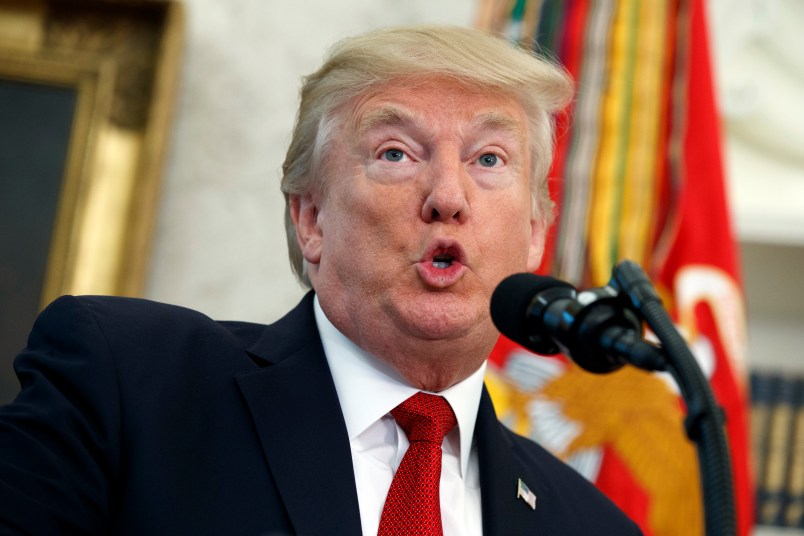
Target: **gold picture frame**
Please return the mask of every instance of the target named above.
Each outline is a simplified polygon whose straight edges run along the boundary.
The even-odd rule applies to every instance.
[[[184,35],[184,6],[176,0],[0,0],[0,90],[0,131],[0,140],[13,141],[19,131],[43,128],[41,148],[35,131],[27,162],[2,162],[15,149],[0,150],[0,196],[22,191],[33,211],[20,211],[16,220],[39,218],[36,239],[14,236],[0,256],[0,403],[9,399],[13,390],[10,366],[12,356],[24,346],[25,337],[39,309],[62,294],[142,295],[173,108],[177,89]],[[14,173],[52,148],[47,137],[62,136],[56,142],[62,151],[48,184],[54,201],[38,203],[36,193],[26,192],[25,173]],[[11,108],[23,103],[36,113],[37,100],[27,95],[66,94],[66,127],[57,133]],[[19,291],[17,282],[25,278],[26,292]],[[27,255],[28,244],[37,249],[37,255]]]
[[[91,294],[140,295],[143,287],[160,181],[179,70],[184,25],[183,6],[179,2],[150,0],[116,2],[95,0],[61,1],[0,0],[0,37],[0,72],[0,78],[45,85],[73,87],[77,92],[76,107],[40,304],[45,305],[61,294]]]

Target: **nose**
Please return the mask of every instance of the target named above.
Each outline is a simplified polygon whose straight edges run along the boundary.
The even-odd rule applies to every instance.
[[[428,223],[440,222],[445,223],[452,221],[459,223],[465,222],[469,215],[469,204],[467,194],[467,174],[458,158],[457,158],[454,162],[444,163],[433,162],[431,171],[427,178],[426,193],[422,209],[422,219]]]

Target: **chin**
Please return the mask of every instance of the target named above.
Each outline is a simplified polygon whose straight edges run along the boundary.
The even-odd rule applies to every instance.
[[[417,322],[409,322],[406,331],[411,335],[423,340],[442,341],[461,339],[473,331],[465,325],[457,325],[447,322],[429,322],[425,323]]]
[[[458,299],[453,295],[445,295],[441,294],[416,300],[397,310],[398,320],[402,328],[411,335],[425,340],[449,340],[461,338],[471,334],[478,335],[477,329],[486,329],[491,324],[486,309],[481,309],[475,304]]]

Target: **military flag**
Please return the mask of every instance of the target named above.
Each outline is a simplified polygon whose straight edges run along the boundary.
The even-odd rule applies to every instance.
[[[487,0],[480,3],[478,25],[557,58],[568,70],[577,84],[577,97],[558,123],[558,139],[550,186],[558,207],[558,220],[550,234],[541,271],[583,287],[606,285],[616,262],[627,258],[639,263],[656,284],[671,315],[696,356],[726,414],[737,502],[738,534],[747,535],[753,522],[753,491],[749,469],[745,312],[735,243],[725,195],[718,122],[703,0]],[[646,535],[668,536],[704,534],[704,517],[696,450],[683,431],[684,405],[671,378],[628,367],[603,377],[584,372],[560,356],[537,356],[502,338],[493,352],[487,382],[501,417],[513,429],[540,442],[592,480],[641,526]]]

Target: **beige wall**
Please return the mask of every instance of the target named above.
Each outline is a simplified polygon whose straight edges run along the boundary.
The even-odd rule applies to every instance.
[[[804,36],[799,29],[804,16],[804,3],[799,0],[707,0],[725,145],[725,160],[735,222],[741,241],[748,311],[749,356],[753,367],[804,372],[804,206],[804,55]]]

